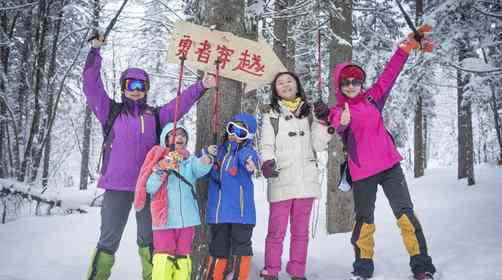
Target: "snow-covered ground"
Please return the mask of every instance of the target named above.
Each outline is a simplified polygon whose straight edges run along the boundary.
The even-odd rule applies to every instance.
[[[456,180],[456,169],[440,169],[428,170],[425,177],[418,179],[408,178],[409,186],[418,216],[424,228],[431,256],[442,275],[441,279],[502,279],[502,168],[485,165],[476,169],[477,185],[468,188],[464,180]],[[83,279],[98,236],[99,224],[99,208],[90,208],[88,214],[79,214],[21,218],[0,226],[0,280]],[[319,217],[317,235],[310,242],[307,279],[345,279],[350,275],[353,253],[350,243],[350,234],[326,235],[325,230],[325,201],[320,201],[320,211],[313,214]],[[376,221],[375,280],[409,279],[408,257],[403,246],[395,220],[385,197],[380,190],[376,208]],[[117,255],[111,279],[140,279],[139,272],[140,267],[135,244],[135,223],[132,215]],[[252,279],[258,279],[258,270],[262,267],[268,212],[265,183],[259,179],[255,185],[258,223],[253,238],[255,251]],[[289,246],[285,246],[283,262],[287,261]],[[289,279],[284,272],[280,279]]]

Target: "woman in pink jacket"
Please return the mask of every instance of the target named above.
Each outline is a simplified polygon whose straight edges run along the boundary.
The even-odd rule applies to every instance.
[[[432,279],[436,270],[428,253],[425,239],[422,228],[415,214],[406,181],[400,165],[402,158],[395,146],[392,137],[384,126],[382,111],[388,96],[411,51],[417,49],[424,51],[432,51],[431,43],[423,40],[420,44],[410,35],[398,48],[375,83],[367,90],[362,89],[366,76],[361,66],[349,63],[338,64],[333,73],[334,86],[336,90],[337,104],[327,112],[327,106],[323,110],[316,108],[318,118],[328,120],[342,138],[347,151],[349,171],[352,179],[352,186],[355,205],[356,223],[353,229],[351,241],[355,250],[355,260],[353,264],[352,280],[364,280],[372,277],[374,269],[373,259],[374,249],[373,235],[375,231],[374,214],[377,186],[381,185],[395,216],[403,238],[404,244],[410,256],[410,265],[415,279]],[[430,32],[430,27],[425,25],[420,28],[420,32]]]

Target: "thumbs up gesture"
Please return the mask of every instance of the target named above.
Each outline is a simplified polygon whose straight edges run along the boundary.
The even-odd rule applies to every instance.
[[[340,124],[345,126],[349,124],[351,120],[351,116],[350,112],[349,105],[348,103],[345,103],[345,106],[341,115],[341,117]]]

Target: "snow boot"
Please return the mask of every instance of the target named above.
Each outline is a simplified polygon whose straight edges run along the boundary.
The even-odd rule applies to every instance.
[[[420,273],[415,273],[414,275],[414,279],[419,280],[425,280],[434,279],[433,274],[429,272],[418,272]]]
[[[230,279],[235,280],[248,280],[251,266],[251,260],[252,256],[234,256],[233,259],[232,278]]]
[[[96,249],[93,255],[92,261],[87,273],[86,280],[107,280],[111,274],[111,270],[115,260],[114,255],[109,254],[103,251]]]
[[[152,274],[153,266],[152,262],[153,256],[153,250],[152,246],[139,246],[138,249],[138,255],[139,253],[142,269],[142,279],[145,280],[152,280]]]
[[[227,264],[227,259],[225,258],[218,258],[210,256],[208,258],[208,267],[204,277],[204,280],[222,280],[224,279],[224,275]]]
[[[260,270],[260,277],[265,280],[277,280],[280,279],[276,276],[266,274],[266,270],[262,270],[261,272]]]
[[[180,256],[175,256],[173,260],[172,259],[175,268],[173,280],[190,280],[191,277],[192,265],[191,259],[189,255],[178,255]]]
[[[365,277],[360,275],[354,274],[347,280],[367,280],[371,278],[369,277]]]
[[[167,254],[163,253],[156,253],[153,257],[153,259],[152,280],[172,280],[175,271],[174,262],[171,260],[173,257]]]

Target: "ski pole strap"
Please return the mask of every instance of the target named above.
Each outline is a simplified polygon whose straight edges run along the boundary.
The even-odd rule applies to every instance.
[[[184,183],[188,185],[190,188],[193,196],[196,201],[197,199],[197,197],[194,189],[194,185],[189,181],[180,173],[177,171],[173,169],[169,169],[168,174],[168,175],[172,174],[174,175]]]

